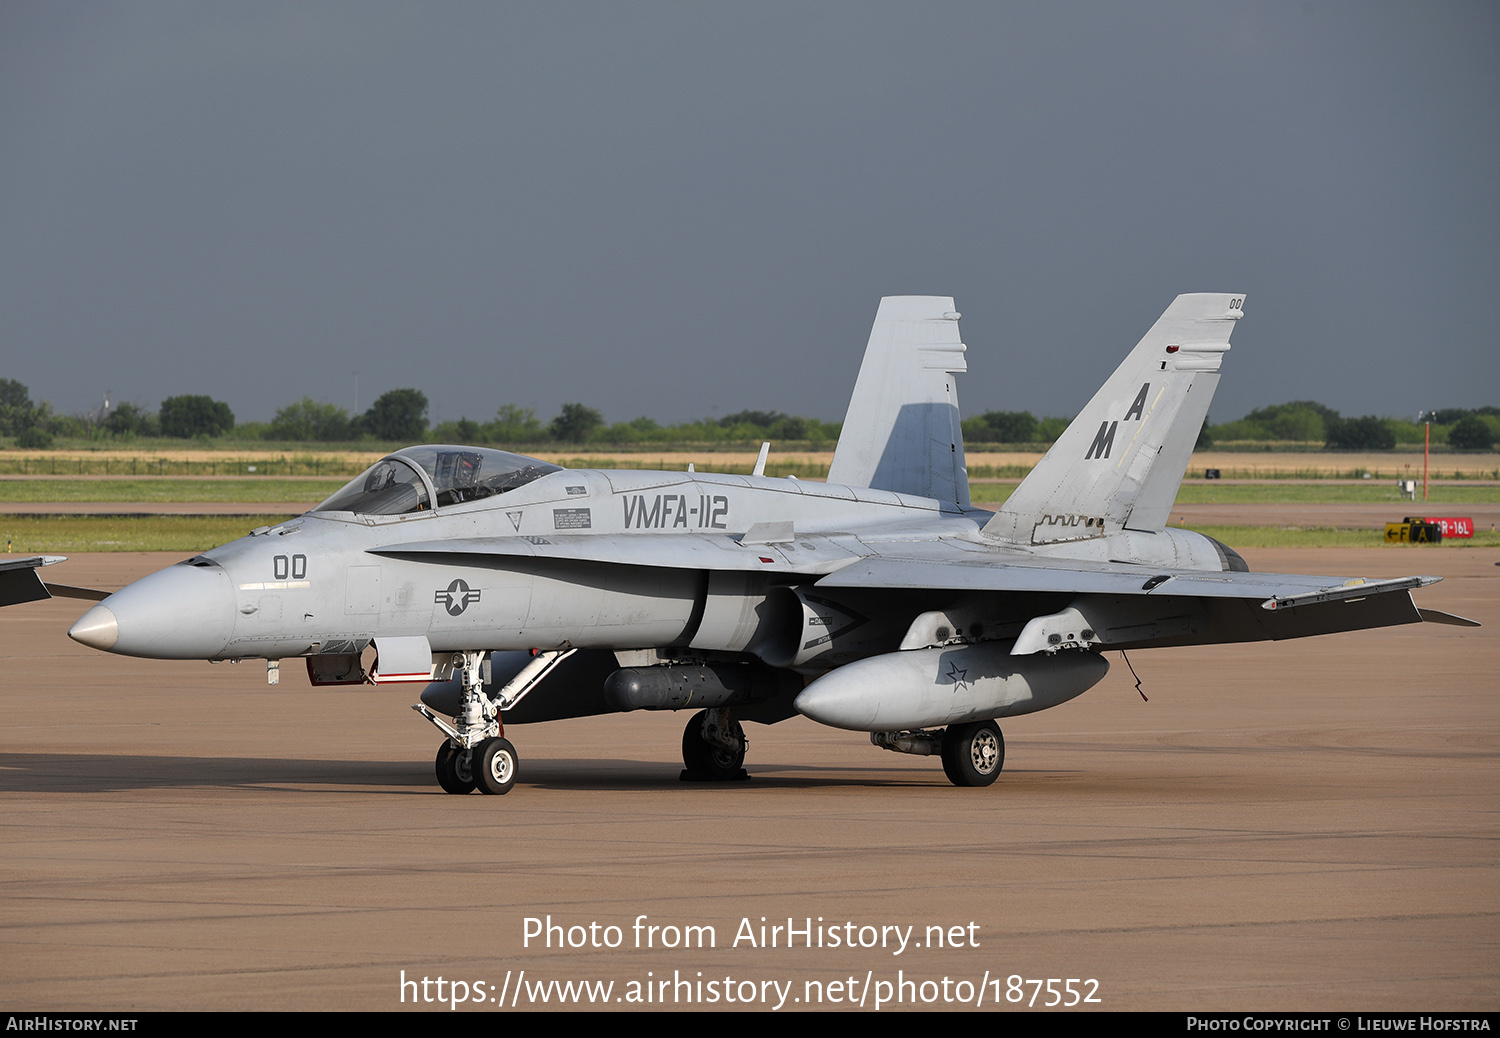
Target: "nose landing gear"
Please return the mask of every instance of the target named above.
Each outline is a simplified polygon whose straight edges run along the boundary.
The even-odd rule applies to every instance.
[[[444,791],[450,794],[461,795],[472,792],[477,786],[473,768],[471,750],[456,750],[450,742],[444,741],[438,748],[435,766],[438,783]]]
[[[474,771],[478,787],[483,794],[503,795],[509,792],[516,779],[518,760],[514,747],[507,739],[497,737],[485,739],[473,752],[475,763]]]
[[[463,690],[462,704],[450,725],[422,702],[412,706],[447,737],[439,749],[434,766],[439,784],[446,793],[462,795],[477,789],[494,796],[508,793],[515,783],[519,762],[514,746],[504,738],[500,712],[511,708],[576,649],[537,651],[531,661],[492,697],[484,693],[484,681],[489,669],[489,653],[474,651],[455,653],[451,662],[460,671]]]

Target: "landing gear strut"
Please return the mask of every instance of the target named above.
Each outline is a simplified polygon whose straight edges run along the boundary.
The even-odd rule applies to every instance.
[[[464,697],[462,706],[454,719],[456,726],[447,724],[420,702],[413,707],[449,737],[439,747],[435,761],[435,770],[439,785],[447,794],[466,795],[477,787],[487,793],[507,793],[515,779],[515,752],[510,743],[502,738],[503,731],[498,704],[483,693],[484,654],[479,652],[455,653],[453,663],[461,668]],[[486,753],[492,743],[502,743],[508,754],[500,764],[492,765]]]
[[[743,767],[747,743],[742,726],[730,716],[729,710],[722,708],[701,711],[694,715],[685,728],[682,741],[682,754],[685,768],[681,776],[682,781],[724,781],[747,780],[749,776]]]
[[[488,653],[473,651],[454,653],[451,664],[460,671],[463,690],[463,701],[451,725],[421,702],[412,707],[448,737],[439,748],[435,764],[438,781],[446,793],[464,795],[478,788],[486,794],[502,795],[510,791],[516,779],[518,759],[514,746],[505,738],[501,714],[514,706],[559,664],[574,653],[575,649],[536,651],[532,660],[492,697],[484,694],[485,675],[489,672]]]
[[[1000,728],[991,720],[949,726],[943,736],[941,756],[945,773],[954,785],[971,787],[988,786],[998,778],[1004,763],[1004,743]]]

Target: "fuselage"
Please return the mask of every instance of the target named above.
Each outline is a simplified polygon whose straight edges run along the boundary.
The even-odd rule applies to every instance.
[[[1187,569],[1220,569],[1212,541],[1187,531],[1125,532],[1091,540],[1026,548],[996,545],[979,535],[992,513],[905,494],[787,478],[701,473],[553,469],[523,485],[478,499],[449,501],[427,475],[427,506],[392,514],[364,514],[325,507],[231,542],[129,585],[86,614],[70,632],[83,643],[126,655],[178,659],[280,658],[356,653],[378,638],[426,637],[434,652],[561,647],[623,649],[684,646],[703,651],[760,653],[772,665],[820,667],[788,645],[767,646],[773,638],[796,641],[805,626],[839,622],[795,589],[860,558],[940,540],[983,554],[996,565],[1036,555],[1103,561],[1113,557]],[[867,649],[859,642],[821,667],[880,650],[891,635],[870,630]],[[742,554],[732,570],[705,556],[725,549]],[[913,599],[912,615],[931,604]]]

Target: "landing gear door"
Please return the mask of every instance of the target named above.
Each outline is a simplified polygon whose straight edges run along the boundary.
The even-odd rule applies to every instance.
[[[339,654],[319,654],[306,657],[307,670],[310,682],[314,686],[366,684],[366,676],[360,653],[341,653]]]
[[[433,679],[434,664],[430,644],[425,636],[378,638],[373,643],[377,653],[377,658],[370,675],[374,684],[421,682],[426,683]]]

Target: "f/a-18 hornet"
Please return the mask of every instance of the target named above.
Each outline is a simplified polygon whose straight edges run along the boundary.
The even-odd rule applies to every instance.
[[[1438,577],[1368,580],[1251,572],[1239,554],[1213,538],[1166,524],[1245,299],[1236,294],[1178,296],[997,513],[971,506],[954,377],[967,367],[951,297],[890,297],[881,301],[826,483],[764,476],[765,447],[753,475],[570,469],[504,451],[464,446],[413,446],[386,457],[308,513],[186,560],[104,597],[69,629],[76,641],[108,652],[162,659],[265,659],[273,682],[284,659],[302,657],[313,685],[425,683],[417,709],[442,732],[435,771],[446,792],[505,794],[517,778],[518,756],[503,726],[639,709],[695,709],[681,740],[686,779],[743,778],[746,721],[770,724],[801,714],[825,725],[868,733],[877,747],[938,757],[954,785],[987,786],[1001,773],[1005,746],[995,719],[1051,708],[1084,693],[1107,673],[1106,650],[1292,638],[1423,621],[1470,622],[1415,605],[1409,591]],[[0,602],[88,592],[41,582],[33,557],[0,572]]]

